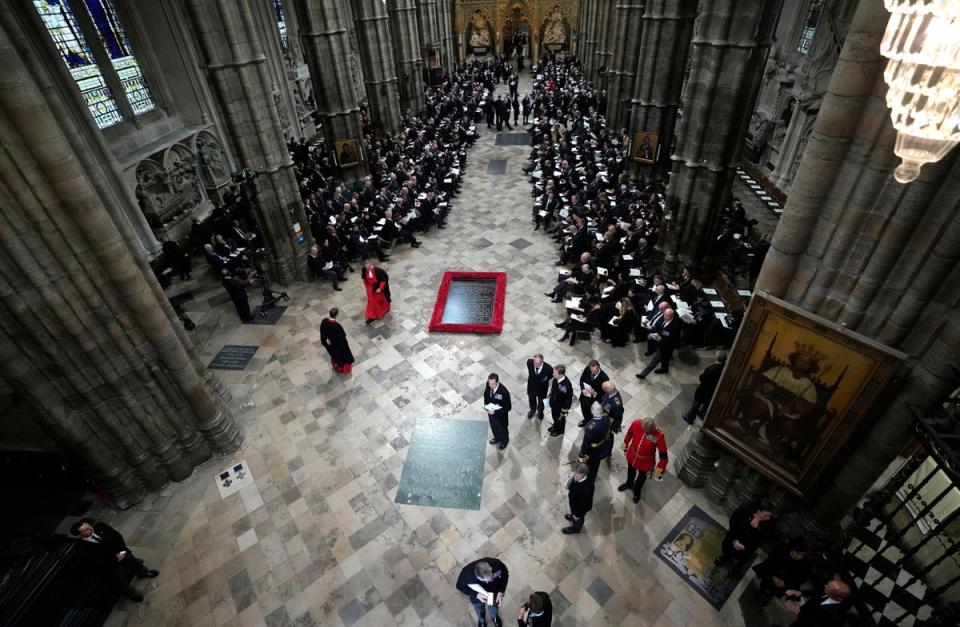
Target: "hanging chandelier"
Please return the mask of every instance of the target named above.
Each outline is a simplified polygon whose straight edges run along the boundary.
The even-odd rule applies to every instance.
[[[960,141],[960,0],[884,0],[886,8],[891,14],[881,45],[881,54],[889,59],[883,76],[888,86],[886,102],[891,111],[892,124],[897,131],[895,153],[903,160],[894,173],[895,179],[903,184],[916,179],[925,163],[939,161]]]

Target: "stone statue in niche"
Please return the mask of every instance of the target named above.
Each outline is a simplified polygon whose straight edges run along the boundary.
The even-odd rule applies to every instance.
[[[152,228],[159,228],[163,226],[166,206],[172,205],[175,195],[170,185],[168,174],[160,164],[152,160],[145,160],[138,165],[136,172],[137,186],[135,192],[140,207]]]
[[[469,41],[470,47],[489,47],[491,44],[491,34],[489,22],[484,14],[480,10],[476,10],[471,19],[472,30]]]
[[[290,125],[287,113],[286,108],[283,104],[281,94],[279,91],[272,92],[275,105],[282,128],[286,131],[290,131]]]
[[[174,192],[182,202],[183,209],[191,211],[201,203],[203,196],[201,185],[197,172],[197,156],[183,145],[174,145],[168,151],[165,159],[165,163],[169,181]]]
[[[554,6],[544,24],[542,39],[543,46],[561,46],[565,44],[567,39],[567,29],[564,23],[565,19],[559,6]]]
[[[208,188],[216,188],[226,183],[229,178],[229,169],[221,145],[214,136],[206,132],[202,132],[197,135],[196,144],[199,160],[199,172],[204,185]]]

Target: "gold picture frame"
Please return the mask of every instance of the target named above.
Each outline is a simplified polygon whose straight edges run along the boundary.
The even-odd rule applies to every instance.
[[[657,157],[657,151],[659,146],[658,135],[656,134],[638,130],[635,134],[631,152],[631,158],[635,161],[647,164],[655,164]]]
[[[776,483],[798,496],[806,497],[824,474],[836,469],[834,462],[857,429],[884,395],[904,359],[905,355],[774,297],[759,293],[754,295],[706,416],[703,431],[711,438]]]
[[[358,140],[351,138],[335,140],[335,153],[337,162],[340,168],[347,168],[359,165],[361,162],[361,155]]]

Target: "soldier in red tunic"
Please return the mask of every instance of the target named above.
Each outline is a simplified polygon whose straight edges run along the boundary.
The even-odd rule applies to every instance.
[[[627,432],[622,446],[625,451],[626,460],[628,464],[628,473],[626,482],[619,486],[618,490],[622,492],[632,487],[633,491],[633,502],[638,503],[641,497],[641,491],[648,475],[652,472],[657,480],[661,480],[668,462],[667,449],[664,434],[652,418],[634,420]],[[654,465],[655,454],[659,457],[659,461]]]

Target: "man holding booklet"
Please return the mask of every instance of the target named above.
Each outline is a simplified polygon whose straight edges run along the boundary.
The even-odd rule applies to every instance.
[[[496,627],[502,627],[502,622],[499,615],[499,607],[502,602],[508,581],[509,572],[505,564],[496,558],[485,557],[468,564],[463,568],[458,578],[456,585],[457,590],[468,596],[475,609],[478,619],[478,627],[486,627],[488,611]]]

